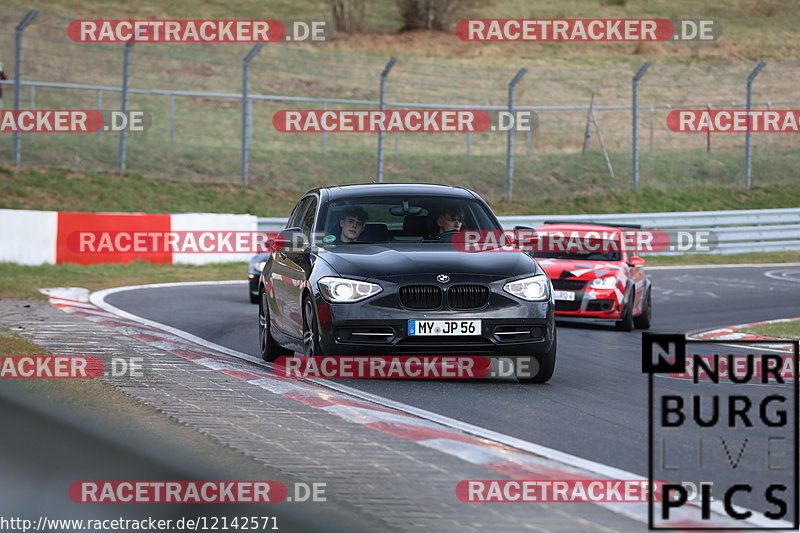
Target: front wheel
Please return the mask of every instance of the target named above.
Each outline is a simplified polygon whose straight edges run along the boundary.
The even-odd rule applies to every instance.
[[[633,320],[635,327],[639,329],[649,329],[651,325],[652,317],[652,312],[651,291],[652,290],[648,289],[643,307],[642,314],[637,317]]]
[[[523,362],[519,360],[516,361],[517,365],[515,369],[516,376],[519,382],[524,383],[545,383],[550,380],[554,372],[557,350],[557,339],[556,328],[553,331],[553,340],[550,348],[546,354],[531,358],[530,365],[526,370],[519,364]]]
[[[621,320],[617,321],[615,325],[616,329],[620,331],[624,331],[628,332],[633,330],[634,325],[633,312],[633,305],[634,293],[632,289],[628,301],[623,310]]]
[[[317,324],[316,316],[311,298],[307,297],[304,302],[303,309],[303,352],[305,356],[313,357],[323,355],[319,343],[319,332]]]
[[[259,340],[260,354],[263,360],[269,362],[273,362],[278,357],[282,355],[290,355],[291,351],[280,346],[274,339],[271,334],[268,300],[265,289],[261,288],[259,295]]]

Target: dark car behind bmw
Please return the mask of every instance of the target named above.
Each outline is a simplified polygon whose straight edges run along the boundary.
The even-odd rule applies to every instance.
[[[288,244],[268,257],[259,279],[259,328],[261,356],[269,362],[294,350],[306,355],[396,355],[453,354],[536,358],[539,370],[535,376],[517,376],[524,381],[545,382],[552,376],[557,351],[551,280],[528,253],[466,252],[452,243],[453,226],[442,225],[443,217],[451,217],[463,230],[502,230],[498,221],[485,201],[472,191],[451,186],[411,184],[364,184],[315,189],[304,195],[296,205],[282,234]]]

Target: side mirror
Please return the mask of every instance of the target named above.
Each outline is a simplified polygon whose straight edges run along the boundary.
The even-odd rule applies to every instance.
[[[280,244],[279,249],[286,253],[301,254],[307,252],[310,248],[310,243],[307,236],[303,234],[301,227],[292,227],[280,231]]]
[[[638,256],[633,256],[629,258],[628,263],[630,266],[635,267],[642,266],[646,264],[646,261],[642,258]]]

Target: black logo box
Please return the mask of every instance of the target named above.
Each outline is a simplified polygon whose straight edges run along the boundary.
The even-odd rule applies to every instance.
[[[798,456],[800,436],[800,421],[798,417],[798,400],[800,396],[800,340],[703,340],[687,339],[685,334],[671,333],[642,332],[642,372],[648,374],[648,530],[670,530],[675,528],[655,527],[653,518],[654,514],[653,443],[654,430],[653,417],[653,374],[669,374],[686,372],[686,344],[711,345],[740,345],[744,346],[785,344],[793,346],[793,398],[794,414],[793,418],[794,458],[794,479],[795,507],[792,527],[784,528],[744,527],[740,528],[724,527],[692,528],[681,527],[680,530],[716,530],[729,531],[733,529],[740,530],[798,530],[800,523],[798,492],[800,488],[800,460]],[[653,361],[654,345],[658,345],[664,353],[669,353],[670,345],[675,345],[674,362],[661,358],[657,361]],[[720,354],[712,354],[716,357]]]

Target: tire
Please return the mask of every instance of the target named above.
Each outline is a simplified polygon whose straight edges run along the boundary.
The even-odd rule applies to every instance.
[[[515,369],[517,380],[521,383],[545,383],[549,381],[554,373],[557,351],[557,338],[556,329],[554,329],[553,340],[550,350],[545,354],[541,356],[535,356],[534,358],[538,364],[538,371],[534,376],[529,376],[530,372],[526,372],[523,376],[518,367]]]
[[[652,312],[651,291],[649,288],[646,295],[642,314],[638,316],[633,319],[634,326],[639,329],[647,329],[651,328]]]
[[[633,311],[633,301],[635,293],[633,289],[631,289],[629,299],[628,297],[628,302],[624,308],[621,320],[617,321],[615,325],[615,328],[620,331],[632,331],[634,326]]]
[[[265,290],[262,287],[259,292],[259,297],[257,303],[259,303],[259,341],[260,353],[263,360],[268,362],[272,362],[280,356],[287,355],[291,355],[291,351],[280,346],[274,339],[271,334],[269,324],[269,307]]]
[[[319,356],[323,355],[319,342],[319,331],[313,304],[310,297],[305,297],[303,305],[303,355],[310,357]]]
[[[252,278],[248,280],[248,292],[249,300],[251,304],[258,304],[260,300],[259,289],[259,280],[256,278]]]

